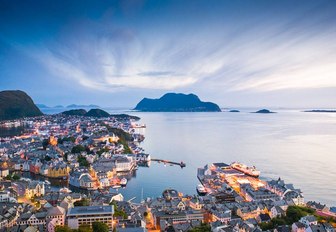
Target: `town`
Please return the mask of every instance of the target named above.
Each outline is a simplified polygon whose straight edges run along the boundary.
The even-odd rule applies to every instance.
[[[29,232],[46,231],[50,232],[69,231],[118,231],[123,232],[146,231],[253,231],[334,232],[336,223],[336,208],[311,201],[305,202],[303,192],[280,178],[273,180],[264,180],[260,178],[260,170],[237,162],[231,164],[221,163],[210,163],[195,171],[200,182],[196,189],[199,194],[189,193],[184,194],[175,189],[162,189],[162,196],[144,199],[138,204],[129,199],[124,199],[123,195],[115,190],[126,186],[133,173],[141,165],[150,165],[152,158],[139,146],[145,136],[139,130],[146,126],[137,124],[137,117],[126,115],[112,115],[108,117],[81,117],[83,116],[56,114],[3,122],[1,127],[24,126],[24,133],[14,136],[2,137],[0,141],[0,174],[1,178],[0,205],[0,231],[20,231]],[[162,160],[153,159],[164,163],[168,162],[185,167],[184,162],[178,163]]]

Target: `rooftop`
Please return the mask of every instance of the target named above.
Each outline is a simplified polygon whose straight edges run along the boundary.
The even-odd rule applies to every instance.
[[[76,215],[84,215],[91,214],[89,215],[100,214],[112,214],[114,213],[114,209],[112,205],[108,205],[110,206],[80,206],[72,208],[70,208],[67,215],[69,216]]]

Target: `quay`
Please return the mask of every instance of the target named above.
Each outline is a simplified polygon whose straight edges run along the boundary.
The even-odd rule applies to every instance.
[[[182,168],[186,167],[186,165],[182,160],[180,163],[166,160],[160,159],[153,159],[152,157],[151,161],[161,162],[165,164],[171,164],[180,166]]]

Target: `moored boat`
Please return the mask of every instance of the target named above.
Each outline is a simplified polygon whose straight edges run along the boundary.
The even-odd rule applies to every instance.
[[[198,185],[197,185],[196,189],[199,195],[206,195],[207,193],[207,191],[205,187],[201,184],[200,184]]]
[[[237,162],[233,162],[231,165],[231,167],[241,172],[242,172],[247,175],[254,177],[259,177],[260,173],[260,171],[256,169],[256,167],[254,166],[250,167],[244,164]]]
[[[127,179],[126,178],[122,178],[120,181],[120,185],[122,186],[126,186],[127,184]]]

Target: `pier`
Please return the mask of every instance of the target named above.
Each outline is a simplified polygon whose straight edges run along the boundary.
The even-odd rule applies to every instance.
[[[169,164],[176,165],[180,166],[182,168],[186,167],[186,165],[182,160],[179,164],[179,162],[175,162],[161,159],[153,159],[152,157],[151,161],[155,161],[160,163],[161,162],[165,164]]]

